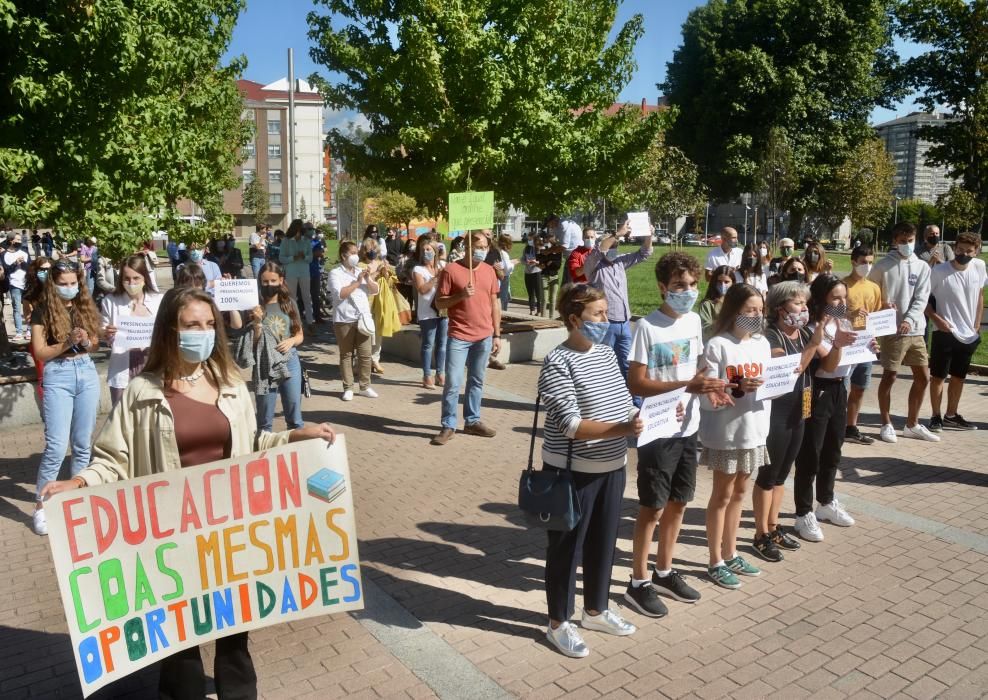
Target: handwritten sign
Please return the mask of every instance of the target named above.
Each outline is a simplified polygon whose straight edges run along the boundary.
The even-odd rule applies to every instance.
[[[633,212],[628,214],[628,222],[630,230],[630,236],[633,238],[647,238],[651,236],[651,226],[648,212]]]
[[[127,350],[134,349],[144,349],[150,347],[155,319],[151,317],[132,316],[119,318],[115,324],[117,331],[113,341],[114,347]]]
[[[219,311],[227,311],[250,310],[259,305],[257,283],[256,279],[218,279],[214,289],[214,295]]]
[[[676,417],[677,406],[681,401],[685,393],[685,388],[645,398],[642,404],[639,414],[644,424],[643,432],[638,437],[637,446],[640,447],[657,439],[674,436],[680,432],[681,424]]]
[[[309,617],[354,610],[364,607],[345,439],[339,435],[331,448],[318,439],[199,466],[58,494],[47,505],[50,543],[83,695],[186,648],[223,636]]]
[[[494,216],[494,194],[492,190],[485,192],[449,193],[449,228],[450,232],[493,228]]]
[[[780,357],[773,357],[764,364],[764,382],[756,391],[755,399],[758,401],[770,399],[786,394],[792,391],[800,375],[796,371],[800,365],[801,355],[799,353]]]
[[[852,365],[869,362],[875,362],[878,358],[871,350],[870,346],[874,336],[867,332],[860,331],[856,333],[856,338],[855,342],[848,346],[843,348],[842,354],[838,366]]]
[[[880,311],[874,312],[867,315],[865,331],[874,337],[879,337],[896,334],[898,331],[897,326],[896,309],[888,309]]]

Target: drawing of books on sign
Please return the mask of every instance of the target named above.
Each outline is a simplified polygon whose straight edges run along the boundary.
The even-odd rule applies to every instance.
[[[346,484],[345,477],[341,474],[327,468],[323,468],[307,479],[307,489],[309,494],[314,497],[327,502],[331,502],[346,490]]]

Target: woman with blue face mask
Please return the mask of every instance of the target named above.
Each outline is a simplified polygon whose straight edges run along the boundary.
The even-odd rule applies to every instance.
[[[56,478],[71,443],[72,451],[71,474],[78,474],[89,462],[91,439],[95,424],[100,398],[100,379],[89,353],[98,347],[100,332],[100,316],[86,285],[81,266],[67,260],[57,262],[49,272],[31,318],[33,355],[44,364],[43,377],[44,399],[41,407],[45,425],[45,443],[37,478],[37,504],[33,519],[33,529],[37,535],[47,535],[47,524],[41,495],[45,486]]]
[[[719,315],[724,297],[729,289],[735,282],[736,278],[734,269],[724,264],[714,269],[705,294],[697,310],[701,320],[703,339],[705,344],[712,336],[712,329]]]
[[[240,456],[292,442],[320,438],[332,443],[335,433],[327,423],[278,433],[257,432],[253,400],[231,358],[220,314],[210,296],[198,288],[172,289],[164,295],[155,322],[150,355],[144,373],[131,381],[93,447],[91,464],[68,481],[50,482],[42,492],[45,497],[64,491],[205,464],[217,460]],[[256,697],[257,679],[248,647],[247,632],[217,639],[213,678],[220,697]],[[204,697],[206,680],[199,648],[191,646],[161,661],[159,691],[161,697],[183,698]]]
[[[619,636],[631,635],[637,629],[609,607],[610,584],[626,476],[628,438],[640,434],[643,428],[612,349],[602,343],[608,330],[607,303],[603,292],[585,284],[565,285],[557,308],[569,332],[568,339],[546,355],[537,388],[546,411],[542,457],[545,470],[561,470],[571,465],[580,509],[580,520],[571,531],[549,531],[545,575],[549,620],[545,637],[561,654],[578,659],[589,655],[589,650],[576,626],[569,620],[574,611],[576,561],[582,557],[584,601],[581,628]]]

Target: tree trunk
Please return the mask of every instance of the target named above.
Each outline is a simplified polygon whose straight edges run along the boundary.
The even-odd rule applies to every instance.
[[[788,232],[788,237],[793,239],[794,243],[798,244],[801,238],[800,232],[805,216],[805,211],[793,208],[790,211],[790,218]]]

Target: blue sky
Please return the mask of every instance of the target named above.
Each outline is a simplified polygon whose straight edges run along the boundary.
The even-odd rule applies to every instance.
[[[306,15],[315,8],[311,0],[249,0],[235,31],[228,55],[245,55],[249,61],[244,77],[262,83],[269,83],[287,75],[287,48],[294,47],[296,76],[304,78],[314,72],[327,73],[325,69],[315,65],[309,58]],[[659,94],[656,84],[664,79],[666,66],[680,42],[681,27],[691,9],[703,3],[697,0],[626,0],[619,10],[618,23],[622,23],[635,13],[643,14],[646,34],[636,47],[638,71],[621,95],[621,100],[638,103],[643,98],[654,104]],[[896,112],[876,109],[874,121],[884,121],[895,116]],[[345,123],[352,115],[327,115],[327,123]],[[914,110],[910,99],[897,110],[900,115]],[[900,45],[900,52],[912,56],[915,47]],[[320,14],[325,11],[324,5],[319,7]]]

